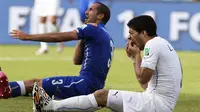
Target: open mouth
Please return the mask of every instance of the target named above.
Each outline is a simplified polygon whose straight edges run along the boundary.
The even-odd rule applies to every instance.
[[[86,15],[86,19],[88,19],[90,17]]]
[[[87,23],[87,22],[89,18],[90,17],[86,15],[85,19],[85,23]]]

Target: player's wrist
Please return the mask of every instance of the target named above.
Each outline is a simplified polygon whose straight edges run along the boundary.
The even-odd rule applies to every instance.
[[[134,62],[135,64],[135,58],[132,56],[129,57],[133,64]]]
[[[25,37],[25,40],[31,40],[31,35],[26,34],[28,35]]]
[[[141,54],[139,53],[138,52],[135,56],[135,58],[141,57]]]

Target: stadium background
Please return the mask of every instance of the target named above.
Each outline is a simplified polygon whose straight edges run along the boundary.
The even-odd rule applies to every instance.
[[[200,10],[200,3],[196,2],[190,2],[181,0],[167,1],[160,1],[150,0],[146,1],[124,0],[112,0],[112,4],[109,1],[103,0],[110,8],[112,13],[111,20],[106,26],[110,32],[115,42],[115,46],[116,48],[114,56],[113,64],[106,83],[106,88],[110,88],[123,90],[142,91],[142,90],[135,78],[131,61],[126,57],[124,48],[128,34],[128,30],[126,24],[130,18],[143,14],[148,14],[154,17],[158,25],[158,34],[168,40],[178,52],[180,58],[182,62],[184,71],[183,88],[175,110],[177,112],[199,112],[200,102],[200,80],[199,61],[200,63]],[[65,42],[66,46],[65,51],[61,54],[56,54],[56,48],[53,43],[49,49],[50,51],[48,55],[35,56],[34,53],[39,47],[39,42],[25,42],[13,39],[9,36],[9,32],[13,29],[20,29],[30,33],[37,33],[38,18],[36,17],[33,9],[32,9],[34,1],[32,0],[3,0],[0,4],[0,15],[1,13],[0,22],[1,22],[0,29],[1,33],[0,38],[0,65],[7,74],[10,81],[19,80],[23,80],[33,78],[40,78],[58,75],[73,75],[78,74],[80,67],[72,64],[72,59],[75,42]],[[78,0],[74,0],[73,4],[70,5],[67,0],[62,0],[61,7],[58,13],[58,23],[61,31],[68,31],[82,25],[79,19],[78,9],[79,5]],[[14,98],[7,100],[0,100],[0,112],[29,112],[32,108],[32,101],[30,97],[20,97],[18,98]],[[99,112],[111,112],[107,109],[104,109]]]

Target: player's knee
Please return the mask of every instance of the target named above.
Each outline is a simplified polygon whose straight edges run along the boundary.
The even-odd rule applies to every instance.
[[[38,82],[40,86],[41,85],[43,84],[41,84],[42,80],[40,79],[33,79],[29,80],[25,80],[24,83],[27,94],[28,93],[32,92],[32,88],[33,88],[35,82]]]
[[[40,17],[40,23],[41,23],[45,24],[47,20],[47,18],[45,17]]]
[[[51,16],[51,22],[52,24],[56,24],[56,21],[57,17],[55,16]]]
[[[105,107],[107,103],[108,91],[109,90],[101,89],[103,90],[98,90],[94,92],[94,95],[97,102],[98,106]]]

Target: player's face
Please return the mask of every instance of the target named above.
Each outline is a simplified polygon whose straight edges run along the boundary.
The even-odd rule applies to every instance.
[[[96,23],[97,19],[97,9],[99,4],[94,3],[94,4],[91,5],[85,13],[86,15],[85,23]]]
[[[137,46],[141,49],[139,50],[143,50],[144,48],[144,42],[142,38],[139,33],[134,30],[131,28],[129,28],[129,32],[131,39],[136,45]]]

